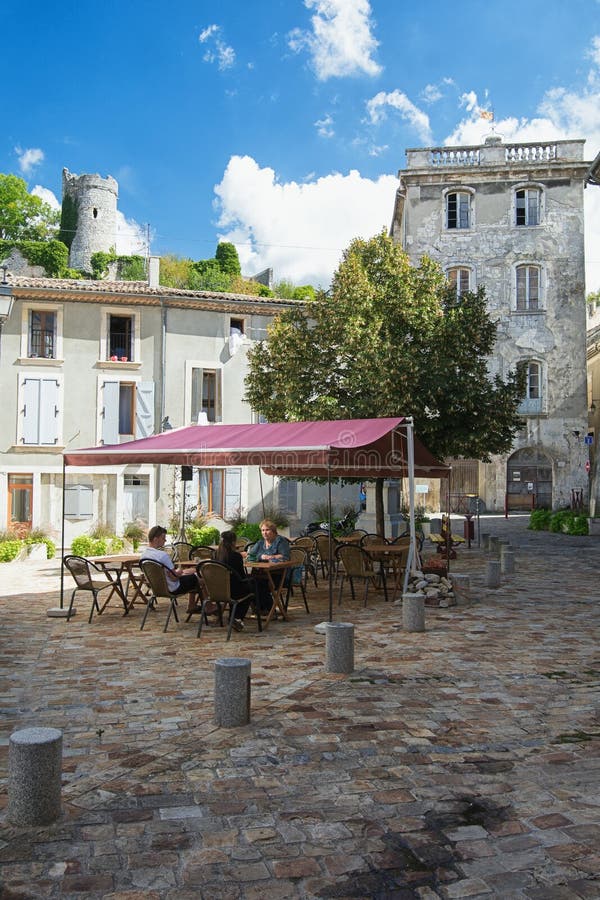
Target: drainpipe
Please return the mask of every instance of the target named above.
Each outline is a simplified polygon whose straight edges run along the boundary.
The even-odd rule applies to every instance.
[[[165,384],[166,362],[166,340],[167,318],[167,308],[165,304],[165,299],[163,296],[160,301],[161,303],[161,368],[160,391],[160,407],[159,422],[162,423],[165,416]]]

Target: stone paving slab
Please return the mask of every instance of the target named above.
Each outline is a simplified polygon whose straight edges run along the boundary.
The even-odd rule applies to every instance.
[[[57,605],[57,563],[9,564],[0,568],[0,834],[1,898],[110,898],[114,900],[212,898],[485,898],[600,898],[600,665],[598,593],[599,539],[526,532],[525,517],[487,518],[483,529],[512,540],[517,570],[496,589],[485,588],[486,555],[480,548],[462,549],[454,568],[471,576],[471,604],[445,609],[427,608],[425,633],[403,632],[400,607],[374,594],[367,609],[346,599],[334,617],[355,623],[355,671],[350,675],[325,674],[325,639],[313,630],[327,615],[327,591],[309,592],[310,615],[296,602],[289,622],[275,622],[260,636],[251,622],[226,645],[222,630],[210,626],[197,641],[193,623],[176,625],[162,634],[163,614],[153,615],[140,633],[141,609],[124,619],[116,605],[87,625],[87,598],[72,621],[46,618],[47,607]],[[63,817],[52,826],[25,829],[11,826],[5,819],[8,739],[12,730],[35,725],[61,728],[64,734]],[[223,729],[213,725],[214,661],[225,655],[252,659],[252,722],[243,728]]]

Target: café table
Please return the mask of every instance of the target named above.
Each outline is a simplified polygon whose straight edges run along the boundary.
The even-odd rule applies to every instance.
[[[99,612],[105,609],[112,596],[116,593],[123,603],[124,615],[128,614],[137,599],[147,602],[147,596],[144,589],[145,581],[139,569],[140,559],[140,554],[123,554],[92,557],[88,557],[90,561],[100,568],[109,580],[113,583],[113,587]],[[130,599],[128,595],[130,587],[133,587],[133,595]],[[127,576],[126,585],[123,584],[123,575]]]
[[[388,560],[392,563],[395,578],[394,591],[392,601],[396,599],[397,593],[402,584],[402,579],[406,566],[402,564],[402,555],[408,558],[408,548],[404,545],[399,544],[371,543],[366,549],[371,557],[382,564]]]
[[[266,574],[273,599],[273,604],[267,615],[262,623],[265,630],[276,611],[280,612],[284,620],[288,619],[282,594],[283,593],[286,571],[295,568],[298,564],[288,560],[266,561],[257,561],[245,560],[246,568],[251,572],[263,572]],[[273,576],[280,572],[280,577],[278,581]]]

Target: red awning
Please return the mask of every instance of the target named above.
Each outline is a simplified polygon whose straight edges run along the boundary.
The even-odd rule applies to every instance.
[[[254,425],[202,425],[170,430],[161,434],[122,444],[69,451],[64,453],[65,464],[72,466],[97,466],[137,464],[142,463],[184,465],[200,467],[230,467],[250,465],[261,466],[267,473],[300,477],[304,476],[361,477],[366,479],[378,477],[398,478],[408,474],[407,443],[407,423],[403,417],[392,418],[273,423]],[[414,442],[415,475],[423,477],[447,477],[451,469],[436,459],[416,438]]]

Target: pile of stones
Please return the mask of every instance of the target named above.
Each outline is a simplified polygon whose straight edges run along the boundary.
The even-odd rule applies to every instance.
[[[443,608],[453,606],[457,604],[453,584],[449,577],[439,575],[432,573],[425,574],[421,572],[413,572],[409,580],[406,593],[412,594],[421,593],[425,596],[425,605]],[[395,602],[402,604],[401,600]]]

